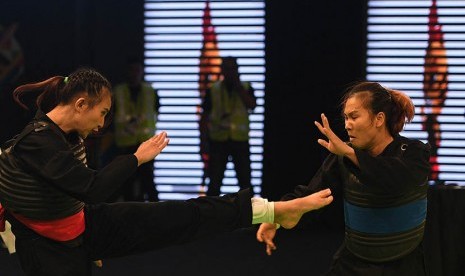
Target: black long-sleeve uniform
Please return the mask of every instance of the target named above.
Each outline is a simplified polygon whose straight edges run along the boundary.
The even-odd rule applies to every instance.
[[[16,236],[16,247],[21,266],[27,275],[91,275],[91,260],[120,256],[189,241],[197,238],[238,228],[250,226],[252,219],[251,210],[250,191],[243,191],[235,195],[220,197],[204,197],[183,201],[174,201],[154,203],[116,203],[112,204],[100,203],[120,187],[137,168],[137,158],[133,155],[120,156],[100,171],[90,169],[76,157],[70,146],[77,138],[75,134],[65,135],[56,125],[37,131],[32,131],[15,146],[14,155],[21,167],[43,185],[49,186],[63,193],[63,197],[71,197],[85,203],[84,207],[85,221],[85,232],[72,243],[58,242],[44,237],[29,229],[10,214],[6,216],[11,223],[13,232]],[[34,120],[55,124],[44,114],[39,112]]]
[[[423,275],[424,271],[423,255],[421,245],[426,215],[427,178],[430,170],[429,159],[429,147],[421,142],[398,136],[377,156],[371,156],[366,150],[354,149],[359,163],[358,167],[349,160],[330,153],[321,167],[307,186],[297,186],[293,192],[284,196],[282,200],[287,200],[308,195],[324,188],[331,188],[335,197],[335,202],[344,203],[345,231],[345,241],[335,257],[334,262],[328,275],[386,275],[384,273],[395,273],[395,275]]]

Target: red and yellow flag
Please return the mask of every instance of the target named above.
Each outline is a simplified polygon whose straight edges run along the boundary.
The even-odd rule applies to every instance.
[[[202,97],[204,96],[205,92],[208,88],[211,83],[219,79],[220,73],[220,67],[221,61],[219,53],[217,38],[214,27],[212,24],[210,10],[209,1],[206,1],[206,5],[204,10],[203,19],[203,40],[200,58],[199,59],[199,91]]]
[[[220,69],[221,59],[219,53],[217,38],[214,27],[212,23],[210,11],[209,1],[206,1],[203,17],[203,39],[201,53],[199,60],[199,92],[201,99],[203,99],[207,90],[213,82],[217,81],[220,77]],[[208,176],[209,147],[208,120],[207,114],[203,113],[199,105],[198,110],[198,114],[200,114],[199,124],[200,136],[200,154],[204,166],[203,175],[201,182],[202,187],[206,185],[206,180]]]
[[[438,117],[441,113],[447,96],[448,86],[448,68],[446,50],[444,42],[444,36],[441,25],[439,24],[436,0],[433,0],[429,13],[428,34],[428,45],[426,51],[424,66],[423,91],[425,100],[425,104],[421,109],[421,113],[423,117],[423,129],[428,133],[428,142],[431,147],[431,156],[430,161],[432,168],[430,180],[437,181],[438,179],[439,166],[437,158],[441,140],[441,132]]]

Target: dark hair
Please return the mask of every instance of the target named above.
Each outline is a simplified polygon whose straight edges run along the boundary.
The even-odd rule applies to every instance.
[[[375,115],[382,111],[385,115],[386,119],[386,125],[391,135],[396,136],[403,128],[406,122],[411,122],[415,113],[415,109],[413,103],[409,97],[402,92],[384,87],[378,83],[374,82],[361,82],[350,88],[343,98],[342,104],[344,107],[348,99],[357,96],[361,98],[365,108],[369,110]]]
[[[92,106],[99,103],[102,99],[102,92],[104,87],[111,91],[111,84],[105,77],[93,69],[89,68],[80,68],[67,77],[59,76],[55,76],[40,82],[22,85],[16,88],[13,93],[14,100],[21,106],[26,109],[29,109],[21,100],[21,98],[25,92],[40,92],[37,96],[36,103],[37,107],[46,113],[48,112],[58,105],[70,103],[74,99],[81,94],[86,93],[89,97],[91,107]]]
[[[238,67],[238,65],[237,58],[232,56],[226,56],[221,58],[222,62],[221,65],[223,65],[223,63],[228,62],[229,62],[235,66]]]

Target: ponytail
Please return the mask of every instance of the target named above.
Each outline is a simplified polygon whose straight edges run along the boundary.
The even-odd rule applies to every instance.
[[[59,76],[55,76],[40,82],[21,85],[14,90],[13,95],[15,102],[25,109],[29,109],[27,105],[21,100],[25,93],[36,93],[36,104],[39,109],[46,113],[48,112],[60,104],[66,104],[70,102],[75,98],[81,94],[86,93],[90,100],[91,105],[95,105],[101,101],[102,97],[101,93],[103,88],[111,89],[111,84],[107,79],[95,70],[88,68],[80,68],[67,77]]]
[[[403,92],[386,88],[375,82],[361,82],[352,87],[344,96],[342,104],[345,105],[348,99],[356,95],[362,97],[364,107],[371,111],[373,115],[383,111],[386,118],[386,126],[391,135],[394,136],[398,135],[403,129],[406,122],[411,122],[414,116],[415,110],[413,103],[409,97]]]
[[[405,123],[410,123],[414,116],[415,112],[415,108],[413,103],[411,99],[404,93],[400,91],[390,89],[386,89],[390,92],[392,98],[393,104],[392,106],[391,117],[389,121],[388,127],[392,135],[393,134],[397,134],[403,130]]]
[[[54,108],[60,101],[58,92],[64,85],[63,81],[64,77],[59,76],[55,76],[41,82],[22,85],[16,88],[13,92],[13,97],[16,103],[26,110],[29,110],[29,108],[22,100],[23,96],[27,93],[36,93],[36,103],[37,107],[45,112],[47,112]]]

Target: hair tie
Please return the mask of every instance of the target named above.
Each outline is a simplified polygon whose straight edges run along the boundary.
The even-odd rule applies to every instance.
[[[64,81],[65,85],[68,81],[68,77],[65,77],[63,81]]]

